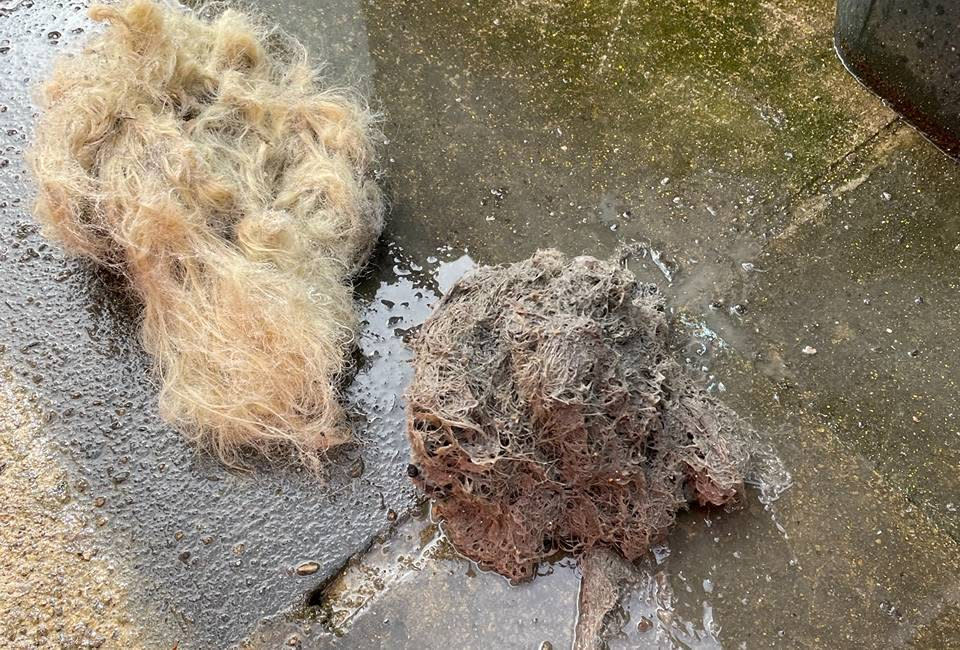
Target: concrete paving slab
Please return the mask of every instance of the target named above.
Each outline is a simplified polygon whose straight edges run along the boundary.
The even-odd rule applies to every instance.
[[[743,324],[758,331],[751,349],[773,378],[790,383],[808,399],[808,408],[827,416],[842,428],[841,437],[912,501],[923,507],[954,539],[960,538],[960,433],[954,397],[960,377],[960,343],[956,335],[960,303],[958,267],[960,260],[959,167],[905,126],[858,150],[803,199],[794,225],[766,246],[756,263],[765,272],[753,274],[745,284],[744,299],[752,307]],[[806,346],[816,348],[816,354],[803,354]]]
[[[328,476],[317,478],[283,467],[258,467],[250,473],[231,472],[195,450],[159,419],[149,361],[137,340],[137,306],[120,290],[118,281],[64,255],[41,236],[30,215],[32,192],[23,161],[35,110],[29,94],[58,53],[78,47],[95,26],[85,17],[85,4],[23,1],[2,8],[0,27],[4,66],[0,82],[3,160],[0,172],[0,311],[4,357],[24,389],[35,393],[46,424],[37,432],[64,473],[77,508],[86,518],[103,517],[107,522],[94,531],[96,553],[129,573],[128,598],[139,605],[130,607],[137,641],[145,647],[222,647],[243,639],[262,618],[300,602],[313,587],[327,579],[416,501],[405,474],[406,448],[402,435],[403,407],[398,395],[407,378],[406,351],[399,333],[402,320],[425,315],[431,294],[400,278],[392,280],[392,262],[379,278],[367,281],[361,353],[365,358],[349,394],[363,444],[337,454]],[[304,577],[293,571],[302,562],[315,562],[317,571]]]

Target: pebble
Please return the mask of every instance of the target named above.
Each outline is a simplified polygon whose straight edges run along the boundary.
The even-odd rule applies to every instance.
[[[811,346],[807,345],[802,349],[802,353],[805,354],[809,355],[813,355],[817,354],[817,349]]]
[[[319,563],[312,561],[307,561],[299,564],[295,569],[296,574],[302,576],[306,576],[311,575],[315,573],[319,570]]]

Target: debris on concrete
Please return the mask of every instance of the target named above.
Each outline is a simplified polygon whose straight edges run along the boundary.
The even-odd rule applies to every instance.
[[[575,634],[574,650],[594,650],[604,647],[604,638],[610,635],[604,634],[604,623],[608,616],[634,584],[636,580],[635,569],[610,549],[600,548],[587,553],[581,560],[582,581],[578,601],[578,616]]]
[[[300,576],[308,576],[317,572],[319,568],[319,563],[312,561],[305,561],[297,565],[295,569],[295,573]]]
[[[723,505],[734,501],[757,461],[748,427],[700,387],[669,354],[671,332],[662,295],[654,285],[639,284],[631,273],[617,264],[588,257],[569,258],[548,249],[519,264],[481,268],[463,278],[447,293],[414,342],[416,376],[408,393],[408,434],[412,443],[412,480],[434,500],[434,512],[457,549],[480,564],[519,582],[532,577],[539,562],[559,551],[581,553],[597,546],[613,546],[632,561],[665,536],[679,510],[691,503]]]
[[[294,451],[304,464],[317,465],[319,452],[350,439],[336,384],[347,366],[346,351],[354,340],[355,315],[349,277],[363,265],[382,229],[383,199],[372,177],[372,117],[349,91],[331,91],[319,83],[302,47],[240,12],[229,9],[212,18],[142,0],[118,6],[93,6],[90,17],[110,24],[80,55],[61,59],[44,88],[44,108],[30,159],[38,186],[37,213],[49,233],[70,250],[122,274],[143,304],[142,338],[162,380],[160,405],[163,415],[230,465],[243,464],[243,453],[252,450],[272,457]]]

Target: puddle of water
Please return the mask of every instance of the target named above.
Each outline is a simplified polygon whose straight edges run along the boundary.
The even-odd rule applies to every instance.
[[[448,551],[438,527],[430,522],[422,510],[402,523],[385,539],[375,541],[371,548],[361,557],[350,562],[343,572],[310,599],[320,609],[319,616],[324,628],[337,635],[345,634],[358,617],[375,605],[376,601],[400,582],[411,578],[414,573],[422,571],[429,561],[442,557]]]
[[[711,650],[722,648],[719,622],[715,619],[713,606],[708,599],[701,600],[702,612],[700,618],[686,619],[677,606],[679,598],[675,592],[674,581],[686,588],[686,580],[679,576],[671,576],[666,570],[658,570],[649,565],[639,571],[626,597],[610,614],[611,623],[606,642],[609,650],[625,650],[633,648],[685,648]],[[712,590],[708,583],[704,590]]]
[[[465,254],[453,260],[439,266],[435,274],[436,281],[438,288],[441,293],[446,293],[460,277],[477,266],[473,259],[469,255]]]

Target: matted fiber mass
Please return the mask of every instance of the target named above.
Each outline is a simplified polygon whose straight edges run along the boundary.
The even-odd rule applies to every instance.
[[[291,451],[308,465],[318,463],[317,453],[350,438],[337,389],[356,324],[349,278],[363,265],[383,227],[383,199],[371,176],[374,157],[372,117],[354,92],[324,88],[300,44],[233,9],[208,16],[138,0],[117,7],[95,6],[90,15],[109,26],[80,53],[60,60],[42,92],[43,108],[30,158],[38,187],[36,211],[47,232],[71,250],[123,275],[143,305],[142,338],[161,378],[160,412],[193,439],[215,451],[226,463],[241,463],[246,450],[287,457]]]
[[[670,332],[663,299],[655,286],[639,284],[631,273],[617,264],[583,256],[569,260],[556,251],[541,251],[527,261],[507,266],[481,268],[465,276],[446,294],[415,340],[415,379],[408,393],[408,432],[412,446],[411,472],[417,485],[434,499],[434,512],[455,547],[477,563],[517,581],[533,576],[538,562],[560,550],[581,553],[596,545],[612,545],[632,561],[663,537],[674,522],[676,512],[690,503],[724,505],[736,499],[752,467],[754,434],[730,411],[707,394],[668,353]]]

